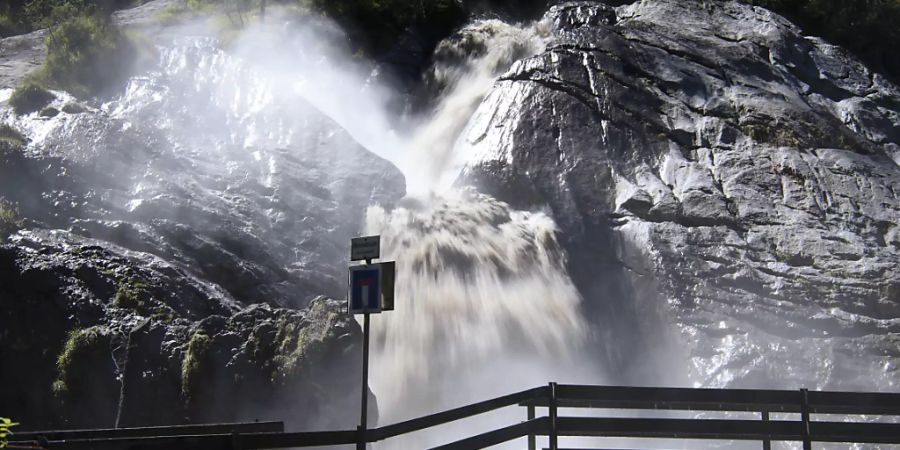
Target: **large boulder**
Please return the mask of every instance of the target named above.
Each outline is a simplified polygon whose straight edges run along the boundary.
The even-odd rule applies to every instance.
[[[687,383],[706,386],[799,386],[839,389],[897,389],[900,325],[900,90],[842,49],[816,38],[803,36],[797,27],[767,10],[735,2],[646,0],[617,8],[600,2],[571,2],[552,7],[546,18],[555,30],[545,52],[517,63],[497,84],[468,125],[460,150],[468,165],[463,179],[519,207],[547,206],[554,214],[570,257],[571,273],[585,298],[598,336],[598,352],[621,382]]]

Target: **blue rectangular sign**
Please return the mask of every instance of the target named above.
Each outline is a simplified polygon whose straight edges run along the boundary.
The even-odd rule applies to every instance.
[[[355,266],[350,268],[350,285],[348,294],[349,312],[352,314],[381,312],[381,267],[377,265],[371,266]]]

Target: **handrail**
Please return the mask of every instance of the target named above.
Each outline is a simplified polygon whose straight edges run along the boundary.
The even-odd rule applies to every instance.
[[[550,422],[548,417],[541,417],[474,436],[451,443],[432,448],[429,450],[464,450],[489,446],[500,444],[514,439],[526,436],[530,434],[544,435],[548,433],[550,429]]]
[[[9,438],[13,441],[31,441],[40,438],[50,441],[84,439],[167,436],[248,433],[275,432],[284,432],[284,423],[280,421],[261,421],[259,422],[204,424],[159,426],[98,429],[53,430],[43,431],[27,431],[17,432]]]
[[[496,410],[505,407],[515,405],[530,399],[546,396],[547,386],[535,388],[465,406],[419,418],[409,420],[369,430],[367,434],[370,438],[366,442],[374,442],[440,425]]]
[[[609,386],[567,385],[559,384],[557,388],[558,408],[642,409],[668,410],[777,412],[800,413],[801,391],[781,390],[726,389]],[[816,414],[900,415],[900,393],[869,393],[808,391],[809,412]],[[537,398],[520,404],[525,406],[548,407],[550,402],[545,398]]]
[[[550,436],[551,448],[555,447],[555,436],[590,436],[656,438],[690,438],[764,441],[781,440],[803,441],[805,447],[814,442],[900,443],[900,423],[829,422],[812,420],[809,414],[878,415],[900,416],[900,394],[732,389],[707,389],[566,385],[546,385],[453,409],[368,430],[362,435],[356,430],[309,432],[246,432],[227,428],[229,424],[147,428],[149,434],[134,437],[128,429],[113,432],[119,435],[102,435],[111,430],[85,430],[19,433],[10,442],[32,440],[39,436],[47,438],[51,450],[109,449],[118,448],[163,449],[182,448],[205,449],[232,448],[251,449],[345,445],[361,442],[372,443],[478,415],[513,405],[529,406],[528,420],[437,447],[442,450],[476,449],[525,436]],[[584,407],[611,409],[749,411],[761,413],[758,420],[732,419],[560,417],[557,408]],[[800,420],[769,420],[768,412],[801,413]],[[547,416],[534,417],[534,407],[548,407]],[[271,427],[273,423],[260,423],[258,427]]]

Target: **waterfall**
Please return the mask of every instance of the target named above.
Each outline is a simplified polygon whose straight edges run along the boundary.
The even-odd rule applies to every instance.
[[[481,101],[489,92],[498,76],[502,75],[516,60],[542,52],[549,34],[549,25],[540,21],[527,26],[511,25],[498,20],[478,20],[459,31],[457,35],[442,42],[435,51],[435,63],[428,78],[442,93],[433,111],[420,122],[408,142],[408,149],[399,167],[406,173],[410,192],[417,194],[445,191],[455,180],[461,168],[452,158],[457,138]]]
[[[581,313],[581,297],[567,274],[565,253],[556,238],[557,226],[544,211],[517,211],[509,205],[469,188],[452,187],[461,168],[453,157],[456,139],[494,82],[517,60],[543,50],[548,34],[546,24],[512,25],[496,20],[478,20],[465,27],[436,50],[439,57],[428,77],[440,94],[428,114],[401,121],[388,107],[391,91],[369,80],[368,69],[332,40],[322,38],[322,26],[289,30],[271,25],[244,32],[227,52],[209,37],[182,36],[161,47],[158,68],[131,80],[125,93],[84,117],[66,116],[46,120],[20,119],[22,128],[56,136],[55,142],[89,149],[92,127],[111,126],[140,129],[142,138],[160,141],[152,148],[203,174],[190,189],[241,189],[247,177],[265,188],[291,189],[288,171],[298,169],[276,149],[291,148],[301,152],[320,111],[346,130],[358,143],[395,164],[406,175],[409,197],[393,210],[374,204],[366,212],[366,229],[357,232],[382,235],[382,258],[398,261],[396,310],[374,317],[371,386],[377,396],[382,424],[546,383],[588,377],[577,357],[589,331]],[[132,211],[140,207],[141,192],[154,183],[166,183],[153,174],[152,166],[134,165],[134,189],[125,196]],[[247,211],[279,221],[278,210]],[[435,440],[434,436],[405,444],[410,449]],[[352,235],[326,237],[348,241]],[[31,133],[35,146],[44,143]]]
[[[367,219],[368,231],[382,235],[382,256],[397,261],[396,310],[373,318],[372,384],[387,418],[392,419],[448,408],[468,397],[473,400],[547,382],[552,368],[569,363],[587,330],[579,311],[580,296],[565,271],[565,257],[555,237],[555,223],[544,213],[516,211],[499,201],[471,190],[457,190],[430,203],[398,208],[389,212],[377,206],[369,209]],[[506,379],[508,365],[528,366],[527,371],[517,373],[516,379]],[[494,384],[482,384],[495,377]]]
[[[376,205],[367,210],[367,233],[382,235],[382,259],[397,260],[396,310],[372,318],[373,350],[370,384],[378,399],[382,423],[390,423],[539,385],[551,380],[594,380],[583,362],[575,363],[589,332],[580,311],[581,297],[567,273],[565,253],[556,239],[557,228],[552,219],[543,211],[517,211],[506,204],[469,188],[452,186],[462,168],[454,153],[459,135],[496,80],[516,61],[544,50],[547,26],[539,22],[526,26],[514,26],[495,20],[475,21],[439,46],[430,79],[442,93],[432,110],[407,137],[408,150],[398,164],[407,176],[410,196],[402,206],[389,211]],[[439,432],[389,443],[390,448],[419,448],[443,442]],[[486,423],[459,424],[461,435],[470,434]],[[519,419],[504,415],[487,423],[506,424]]]

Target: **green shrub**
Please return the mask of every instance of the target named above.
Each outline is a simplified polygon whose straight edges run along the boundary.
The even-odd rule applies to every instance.
[[[5,123],[0,125],[0,140],[13,146],[18,147],[24,146],[27,142],[26,137],[16,129],[10,125]]]
[[[25,226],[17,208],[11,203],[0,197],[0,240],[5,239],[7,235],[11,234]]]
[[[22,13],[28,24],[34,29],[50,27],[66,19],[67,17],[89,13],[93,9],[91,3],[84,0],[30,0],[24,6]]]
[[[86,97],[99,94],[123,82],[130,75],[136,55],[136,50],[130,40],[113,24],[107,19],[89,15],[79,15],[65,20],[50,30],[46,38],[47,58],[39,76],[48,84],[63,89],[79,97]]]
[[[51,27],[70,17],[77,15],[95,15],[107,16],[112,12],[118,9],[133,7],[142,4],[146,0],[6,0],[0,7],[0,36],[8,36],[25,33],[38,29]]]
[[[202,331],[197,330],[191,337],[188,343],[182,363],[182,390],[183,396],[189,403],[196,394],[196,390],[201,377],[200,374],[203,366],[208,365],[209,356],[209,352],[211,348],[212,341],[210,337]]]
[[[84,329],[74,329],[69,332],[66,342],[57,358],[57,378],[52,387],[53,392],[57,395],[63,395],[68,393],[68,385],[72,374],[70,369],[73,363],[77,358],[82,357],[88,350],[99,342],[102,334],[100,328],[95,327]]]
[[[54,95],[45,89],[32,79],[29,79],[22,83],[12,94],[9,100],[10,105],[16,114],[28,114],[39,110],[46,106],[55,99]]]

